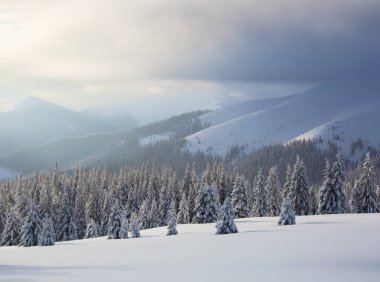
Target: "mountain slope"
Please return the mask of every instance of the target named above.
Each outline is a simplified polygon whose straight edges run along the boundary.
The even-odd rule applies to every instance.
[[[20,173],[27,174],[34,172],[37,169],[41,170],[51,168],[56,162],[63,167],[74,165],[79,162],[86,166],[110,164],[115,163],[119,165],[124,165],[133,158],[138,159],[142,158],[154,144],[164,141],[170,142],[178,146],[182,146],[183,138],[188,135],[198,131],[202,128],[197,118],[205,112],[194,112],[173,117],[163,121],[141,127],[128,131],[112,133],[92,134],[85,136],[60,138],[41,144],[24,148],[0,155],[0,167]],[[158,136],[166,136],[161,140],[154,140]],[[170,151],[173,152],[173,146],[170,146]]]
[[[351,138],[347,138],[345,142],[350,142],[356,138],[371,139],[371,144],[378,145],[380,138],[380,133],[377,129],[377,124],[372,119],[373,114],[380,111],[380,84],[373,81],[365,81],[361,83],[354,82],[350,83],[332,82],[317,86],[301,94],[292,96],[278,103],[267,103],[268,106],[257,111],[253,109],[252,113],[240,116],[215,125],[187,137],[186,149],[193,152],[200,151],[224,155],[234,146],[243,147],[248,150],[270,144],[285,143],[297,138],[306,137],[305,133],[313,131],[312,138],[324,137],[325,141],[334,139],[333,133],[328,134],[329,131],[321,131],[315,130],[323,125],[349,120],[351,125],[347,130]],[[367,126],[366,131],[360,130],[363,123]],[[353,122],[353,120],[360,117],[361,121]]]
[[[39,145],[54,139],[65,137],[69,137],[82,136],[95,133],[102,133],[129,130],[137,126],[136,122],[129,116],[123,116],[124,124],[119,122],[117,126],[113,126],[111,122],[104,119],[98,116],[90,116],[81,112],[73,111],[34,97],[28,98],[7,103],[0,105],[0,130],[1,134],[0,143],[0,154],[17,150],[26,147]]]

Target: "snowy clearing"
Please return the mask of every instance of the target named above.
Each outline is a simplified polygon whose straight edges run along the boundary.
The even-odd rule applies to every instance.
[[[165,237],[166,228],[159,228],[142,231],[142,238],[123,240],[107,240],[103,237],[95,239],[59,243],[53,247],[40,247],[24,248],[10,247],[0,248],[0,281],[105,281],[116,278],[122,281],[277,281],[377,281],[380,276],[380,248],[378,242],[380,231],[380,214],[331,215],[297,217],[297,225],[280,227],[276,225],[277,218],[253,218],[236,221],[240,233],[229,235],[213,235],[215,231],[214,224],[196,225],[178,225],[179,236]]]
[[[168,140],[172,137],[173,137],[174,133],[172,132],[167,132],[167,133],[159,135],[153,135],[140,139],[139,143],[140,145],[141,146],[152,145],[159,142],[163,141],[167,141]]]

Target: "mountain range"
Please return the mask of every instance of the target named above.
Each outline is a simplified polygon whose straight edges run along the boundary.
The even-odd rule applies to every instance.
[[[380,149],[380,131],[378,125],[380,118],[380,83],[373,79],[362,79],[358,81],[333,81],[315,86],[304,92],[280,98],[250,101],[217,109],[209,112],[199,112],[175,117],[141,127],[127,114],[108,114],[95,110],[75,112],[36,98],[29,98],[12,107],[0,107],[0,128],[2,135],[0,142],[0,166],[2,174],[8,176],[10,172],[30,173],[37,169],[51,168],[56,161],[63,166],[69,166],[79,162],[85,165],[102,165],[113,162],[115,166],[146,160],[154,150],[164,150],[159,144],[167,144],[165,148],[168,156],[174,148],[193,153],[202,152],[207,154],[224,156],[234,148],[239,148],[241,152],[248,153],[263,146],[274,144],[287,144],[295,140],[317,140],[322,147],[334,142],[347,157],[357,158],[369,147]]]
[[[349,154],[351,149],[351,145],[361,139],[364,145],[380,148],[380,133],[378,125],[380,118],[380,84],[376,81],[363,79],[362,83],[334,81],[316,86],[302,93],[279,99],[273,99],[249,102],[222,108],[204,115],[200,117],[201,121],[209,126],[203,130],[187,137],[186,149],[193,152],[200,151],[221,155],[225,155],[234,145],[247,151],[271,144],[285,144],[294,140],[310,139],[321,140],[325,143],[330,142],[336,143],[344,153]]]

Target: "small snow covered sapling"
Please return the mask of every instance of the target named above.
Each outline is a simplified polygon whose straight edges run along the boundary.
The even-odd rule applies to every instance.
[[[175,235],[179,234],[178,233],[176,226],[177,227],[176,213],[175,209],[175,205],[174,200],[171,205],[170,209],[168,213],[167,224],[168,224],[167,229],[168,229],[167,236]]]
[[[218,235],[223,234],[238,233],[238,230],[234,222],[233,207],[232,209],[231,198],[227,197],[221,209],[220,216],[220,218],[216,225],[217,230],[216,233]]]
[[[140,223],[138,218],[136,214],[134,212],[131,217],[130,227],[131,237],[132,238],[140,238]]]
[[[87,226],[86,232],[85,239],[95,238],[98,237],[98,228],[96,222],[92,219],[90,219],[89,224]]]
[[[55,240],[54,227],[52,219],[49,217],[45,217],[43,221],[42,233],[41,234],[39,240],[39,246],[51,246],[55,245]]]
[[[291,201],[287,198],[285,198],[282,204],[280,218],[278,222],[278,225],[292,225],[296,224],[295,212],[294,211],[292,208],[292,206]]]

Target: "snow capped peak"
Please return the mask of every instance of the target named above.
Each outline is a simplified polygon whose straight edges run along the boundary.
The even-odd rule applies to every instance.
[[[22,97],[19,97],[11,99],[10,99],[0,102],[0,112],[8,112],[19,111],[30,108],[34,107],[47,103],[47,102],[39,98],[31,96],[26,96]]]

